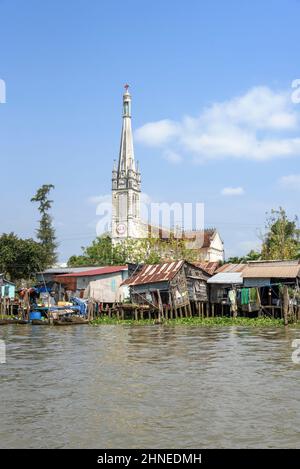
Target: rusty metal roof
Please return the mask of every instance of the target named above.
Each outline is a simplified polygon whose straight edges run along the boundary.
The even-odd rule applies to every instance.
[[[219,261],[211,262],[200,262],[194,261],[193,264],[197,267],[199,267],[209,274],[213,275],[219,267],[220,266],[220,262]]]
[[[296,264],[292,263],[288,264],[278,263],[280,264],[274,263],[266,264],[268,263],[264,263],[260,265],[250,264],[247,265],[242,274],[244,278],[295,278],[300,276],[300,264]]]
[[[124,281],[121,285],[131,285],[129,286],[160,282],[164,282],[172,280],[177,273],[184,264],[184,259],[183,260],[170,262],[154,265],[145,265],[140,272]]]
[[[246,268],[246,264],[225,264],[223,265],[217,269],[217,272],[220,273],[224,273],[241,272]]]

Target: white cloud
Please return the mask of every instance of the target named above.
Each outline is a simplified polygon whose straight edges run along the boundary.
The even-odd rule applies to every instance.
[[[166,150],[163,155],[166,160],[170,162],[170,163],[177,164],[181,163],[183,159],[181,155],[171,150]]]
[[[243,188],[241,187],[226,187],[222,189],[221,194],[225,196],[239,196],[244,194],[245,192]]]
[[[288,189],[296,190],[300,190],[300,174],[292,174],[290,175],[281,177],[279,181],[281,185],[282,186]]]
[[[213,104],[202,111],[198,117],[185,116],[181,121],[163,120],[146,124],[136,131],[137,141],[149,146],[162,148],[164,156],[168,152],[191,155],[197,164],[210,159],[228,158],[245,159],[260,161],[296,156],[300,156],[300,113],[291,102],[289,93],[274,92],[269,87],[255,87],[242,96],[236,97],[228,101]]]
[[[156,122],[148,123],[136,130],[135,135],[136,140],[144,143],[150,146],[159,146],[163,145],[169,141],[173,137],[175,137],[178,131],[177,124],[171,121],[172,120],[164,120],[158,121]]]

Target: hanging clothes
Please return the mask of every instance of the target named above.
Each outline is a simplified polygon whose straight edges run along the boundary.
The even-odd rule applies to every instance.
[[[230,290],[229,289],[228,295],[228,299],[230,303],[230,308],[233,313],[237,312],[237,294],[236,290],[232,290],[234,289]]]
[[[256,303],[257,301],[257,289],[255,288],[250,288],[250,302],[252,303]]]
[[[250,300],[250,298],[249,289],[247,288],[243,288],[241,291],[241,305],[248,305]]]

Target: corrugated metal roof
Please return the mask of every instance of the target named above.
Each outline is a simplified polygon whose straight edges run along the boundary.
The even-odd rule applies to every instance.
[[[50,268],[38,273],[39,274],[68,274],[80,272],[85,272],[90,270],[94,270],[102,267],[98,267],[95,266],[91,267],[64,267]]]
[[[207,282],[211,284],[242,284],[243,282],[242,273],[238,272],[220,272],[222,273],[218,273],[209,279],[208,280]]]
[[[300,260],[258,260],[256,261],[249,261],[248,260],[247,265],[252,265],[263,266],[261,265],[267,266],[274,265],[278,266],[283,265],[300,265]]]
[[[237,272],[241,272],[246,268],[246,264],[235,264],[229,263],[231,264],[225,264],[218,268],[217,271],[219,273],[223,272],[224,273]]]
[[[180,269],[184,263],[184,260],[183,260],[154,265],[145,265],[140,272],[124,281],[121,285],[140,285],[150,283],[163,282],[172,280],[176,274]]]
[[[270,264],[254,265],[248,264],[243,272],[243,277],[246,278],[295,278],[300,275],[300,265],[291,263],[292,264]]]
[[[114,273],[126,270],[129,268],[126,266],[105,266],[88,270],[87,270],[74,273],[66,274],[59,275],[58,278],[75,277],[79,277],[94,276],[103,275],[111,273]]]
[[[220,262],[193,262],[193,264],[202,269],[211,275],[213,275],[219,267]]]

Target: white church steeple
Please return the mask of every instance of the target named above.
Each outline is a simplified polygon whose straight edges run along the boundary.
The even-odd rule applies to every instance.
[[[123,120],[119,158],[118,165],[114,164],[112,174],[112,236],[113,242],[117,242],[122,239],[127,238],[140,238],[140,204],[141,176],[134,158],[133,140],[131,124],[131,96],[128,90],[129,85],[125,85],[125,91],[123,97]]]

